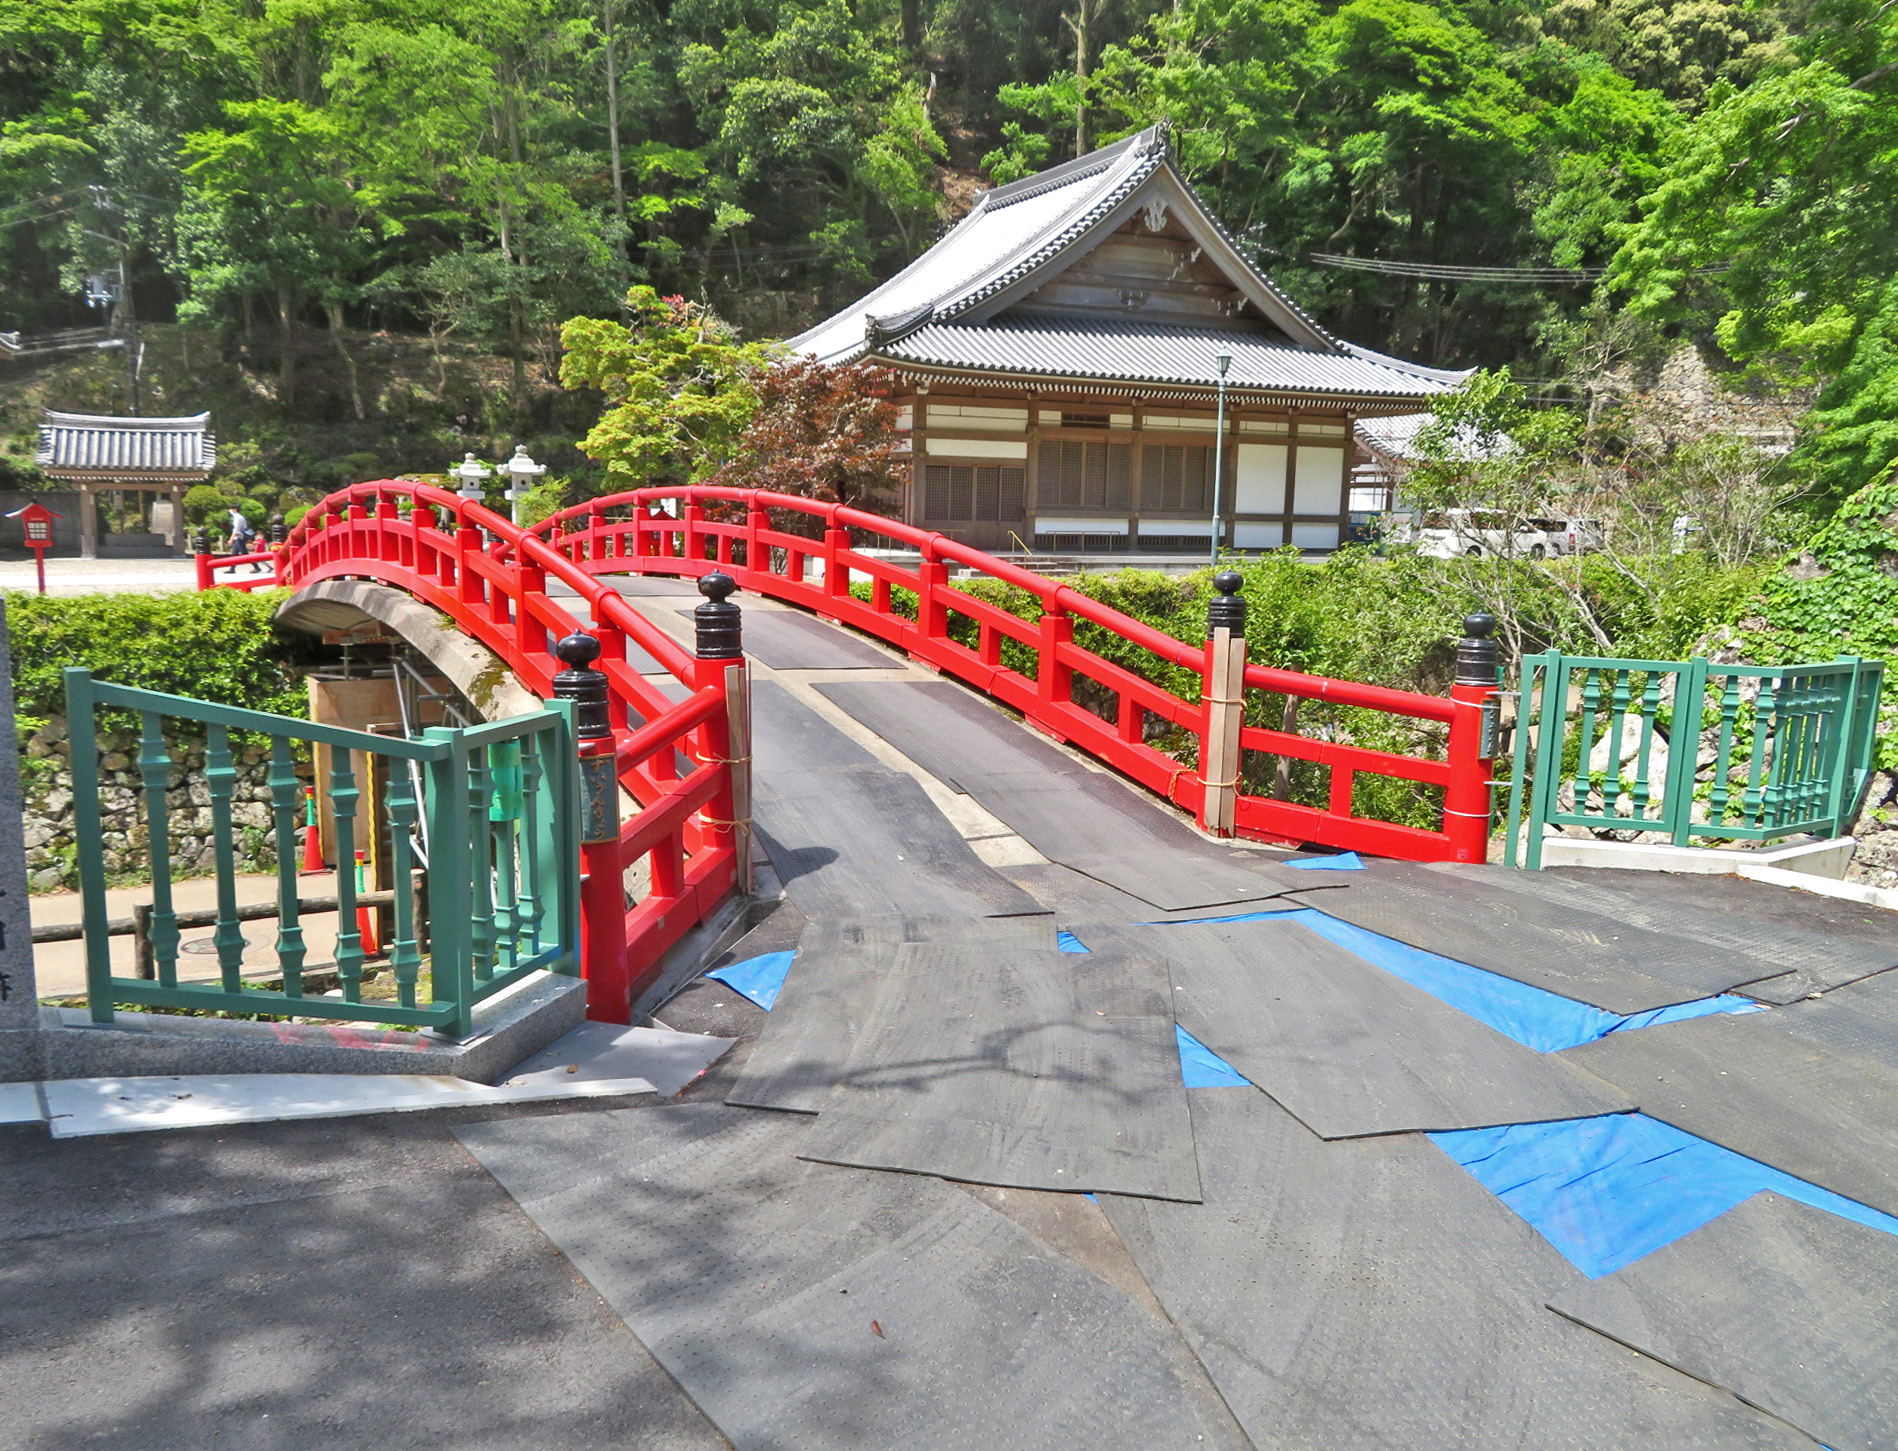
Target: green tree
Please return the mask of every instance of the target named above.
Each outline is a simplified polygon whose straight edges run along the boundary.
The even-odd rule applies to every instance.
[[[603,393],[607,407],[579,446],[604,466],[608,492],[654,484],[702,481],[731,459],[740,437],[758,408],[754,377],[769,355],[764,345],[740,342],[729,327],[703,308],[678,297],[662,297],[643,284],[630,290],[626,302],[629,324],[588,317],[571,318],[562,329],[561,383],[570,389],[591,388]]]

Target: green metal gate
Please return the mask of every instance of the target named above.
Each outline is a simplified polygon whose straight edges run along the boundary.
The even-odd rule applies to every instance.
[[[464,1037],[476,1004],[533,971],[579,975],[578,839],[576,757],[568,704],[468,728],[433,727],[410,741],[96,681],[83,668],[65,671],[90,1016],[98,1023],[112,1023],[116,1004],[425,1027]],[[99,785],[96,711],[130,711],[140,723],[138,756],[149,857],[151,978],[116,976],[112,970]],[[263,915],[236,902],[237,746],[261,741],[267,746],[267,804],[276,857],[275,962],[264,973],[275,989],[244,978],[242,922]],[[387,950],[390,991],[368,994],[364,944],[357,927],[356,851],[376,825],[362,820],[358,755],[386,759],[391,852],[393,933]],[[181,914],[174,909],[173,821],[184,810],[204,817],[213,849],[217,907],[209,922],[217,975],[209,981],[180,981]],[[335,814],[334,865],[329,879],[301,876],[296,836],[306,798],[299,771],[309,743],[332,747],[326,788]],[[338,914],[335,963],[308,964],[304,919],[316,910]],[[194,806],[172,743],[202,733],[203,807]],[[420,825],[430,846],[426,870],[416,870],[410,839]],[[336,988],[313,991],[305,979],[319,973]]]
[[[1780,666],[1715,665],[1704,658],[1667,662],[1571,656],[1554,651],[1524,658],[1507,816],[1506,863],[1539,870],[1546,827],[1569,825],[1619,831],[1665,833],[1673,845],[1687,846],[1699,839],[1766,841],[1795,834],[1842,835],[1856,817],[1872,774],[1883,665],[1849,656],[1827,663]]]

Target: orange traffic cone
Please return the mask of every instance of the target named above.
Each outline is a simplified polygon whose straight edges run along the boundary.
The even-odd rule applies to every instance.
[[[355,911],[362,952],[365,957],[375,957],[381,955],[377,935],[377,913],[374,907],[359,905]],[[355,853],[356,886],[359,893],[364,890],[364,868],[366,853],[360,850]]]
[[[319,874],[327,870],[322,853],[318,824],[317,807],[313,788],[306,787],[306,829],[303,847],[301,875]]]

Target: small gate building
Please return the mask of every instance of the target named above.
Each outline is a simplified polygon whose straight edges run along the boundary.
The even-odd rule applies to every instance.
[[[833,364],[866,361],[895,371],[900,417],[912,440],[912,468],[901,517],[988,550],[1204,552],[1217,526],[1223,544],[1240,549],[1335,549],[1350,529],[1352,468],[1361,460],[1353,425],[1362,418],[1409,414],[1469,376],[1388,357],[1334,337],[1246,259],[1179,171],[1162,125],[1081,158],[982,194],[960,225],[888,283],[791,342],[793,350]],[[1215,438],[1220,355],[1227,357],[1225,433]],[[1214,447],[1223,449],[1222,494],[1214,511]]]
[[[215,438],[208,430],[209,413],[186,417],[149,418],[75,414],[48,409],[41,424],[36,464],[45,476],[77,485],[80,556],[170,554],[180,547],[183,524],[182,496],[185,489],[210,477],[216,462]],[[139,516],[150,527],[114,535],[100,532],[98,496],[106,491],[127,491],[151,497]]]

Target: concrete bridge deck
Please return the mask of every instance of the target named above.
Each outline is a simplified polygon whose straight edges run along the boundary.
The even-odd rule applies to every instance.
[[[1738,879],[1366,864],[1291,867],[1292,853],[1211,842],[1158,802],[889,651],[769,602],[745,601],[756,678],[757,848],[785,902],[724,957],[771,1009],[717,978],[661,982],[648,999],[663,1026],[740,1038],[737,1049],[677,1098],[62,1141],[1,1129],[0,1367],[12,1388],[0,1446],[939,1447],[1887,1447],[1898,1443],[1898,972],[1898,936],[1879,912]],[[634,585],[654,620],[683,633],[688,584]]]

